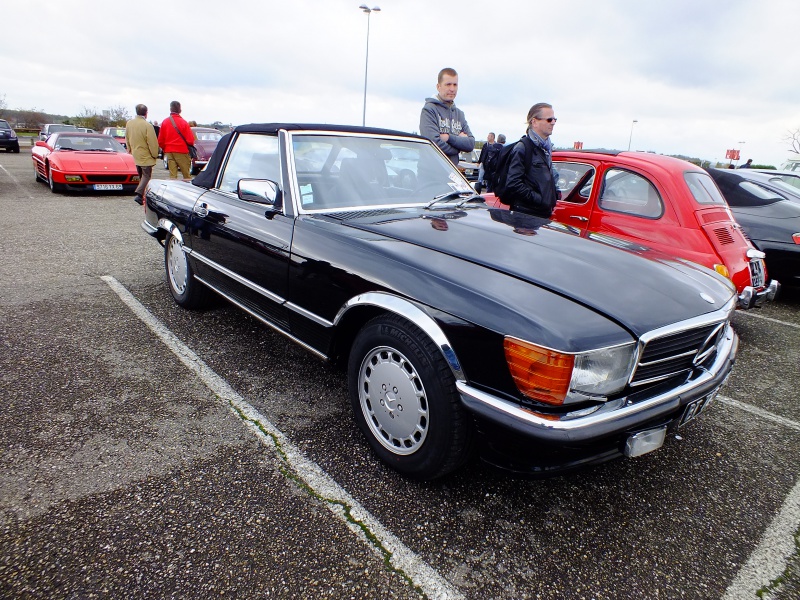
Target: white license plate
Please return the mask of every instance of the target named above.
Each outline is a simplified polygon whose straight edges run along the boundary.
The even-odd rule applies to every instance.
[[[115,190],[119,191],[123,190],[123,184],[94,184],[93,189],[98,191],[103,190]]]
[[[686,405],[682,416],[679,422],[679,426],[682,426],[692,420],[707,409],[713,402],[719,391],[719,387],[705,396]]]
[[[757,288],[759,287],[763,287],[765,282],[763,263],[762,260],[754,260],[749,263],[751,275],[752,286]]]

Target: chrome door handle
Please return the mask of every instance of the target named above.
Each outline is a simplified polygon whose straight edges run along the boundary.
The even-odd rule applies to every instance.
[[[583,222],[587,222],[588,220],[588,218],[581,216],[570,216],[571,219],[574,219]]]
[[[208,206],[205,202],[194,207],[193,212],[200,217],[205,217],[209,214]]]

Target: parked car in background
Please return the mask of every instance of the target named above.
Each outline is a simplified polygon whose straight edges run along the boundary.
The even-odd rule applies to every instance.
[[[739,341],[730,324],[737,294],[729,280],[689,261],[651,260],[611,242],[583,238],[575,228],[509,211],[488,208],[455,167],[429,140],[402,132],[350,126],[251,123],[222,138],[206,168],[191,181],[151,180],[146,191],[143,229],[163,245],[167,286],[176,303],[187,308],[202,308],[212,290],[319,357],[346,368],[354,418],[375,453],[391,467],[408,476],[431,480],[465,464],[476,445],[485,460],[512,470],[540,474],[581,467],[620,456],[637,456],[661,447],[670,432],[697,416],[712,400],[730,372]],[[414,187],[407,187],[390,164],[405,149],[418,160]]]
[[[772,175],[742,170],[708,169],[709,173],[719,187],[736,219],[754,246],[765,253],[768,271],[785,285],[796,287],[800,286],[800,191],[781,181],[774,181]]]
[[[0,118],[0,148],[4,149],[8,152],[12,152],[19,153],[20,149],[19,145],[19,141],[15,131],[6,120]]]
[[[75,129],[79,132],[84,133],[96,133],[96,131],[90,128],[78,127]]]
[[[41,142],[47,140],[49,136],[56,132],[65,131],[77,131],[77,127],[73,125],[61,124],[44,124],[39,134],[38,138]]]
[[[54,193],[67,190],[122,191],[133,192],[140,180],[133,157],[112,137],[106,135],[65,131],[53,133],[46,141],[37,141],[31,151],[36,179],[47,182]]]
[[[765,268],[764,254],[746,239],[707,172],[689,162],[661,155],[637,152],[555,151],[553,155],[553,164],[559,175],[558,185],[561,195],[552,218],[590,235],[611,235],[683,259],[692,261],[714,270],[732,281],[738,292],[740,309],[749,309],[774,298],[779,288],[779,279]],[[501,206],[492,195],[487,195],[487,202]]]
[[[195,137],[195,146],[197,150],[197,157],[192,159],[191,172],[193,175],[199,173],[206,165],[223,134],[218,130],[213,128],[199,127],[192,127]]]
[[[112,137],[125,148],[127,148],[126,135],[126,128],[122,127],[105,127],[102,133]]]
[[[784,171],[755,169],[752,171],[762,173],[770,176],[770,181],[775,182],[780,181],[793,187],[796,192],[800,193],[800,170],[796,171]]]
[[[800,159],[790,159],[782,164],[780,170],[785,171],[796,171],[800,172]]]
[[[459,159],[458,168],[469,181],[473,182],[478,180],[479,170],[478,164],[479,158],[479,150],[473,150],[470,152],[461,152],[459,155]]]

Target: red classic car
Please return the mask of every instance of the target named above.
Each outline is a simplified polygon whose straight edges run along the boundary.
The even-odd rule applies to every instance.
[[[120,191],[133,192],[139,183],[140,179],[133,157],[112,137],[101,134],[58,132],[53,134],[45,141],[37,141],[31,152],[36,179],[48,182],[53,193],[69,189],[77,190]]]
[[[768,282],[763,254],[747,240],[709,174],[692,163],[667,156],[638,152],[558,151],[553,154],[554,167],[559,172],[558,185],[561,194],[552,219],[581,230],[586,237],[603,235],[636,243],[657,251],[701,264],[723,275],[732,281],[739,293],[739,308],[751,308],[775,297],[779,288],[778,281]],[[489,193],[486,197],[490,205],[505,207],[498,198]]]
[[[190,171],[192,175],[197,175],[205,167],[214,151],[219,141],[224,134],[217,129],[205,127],[191,127],[195,137],[194,145],[197,151],[197,157],[192,159]],[[168,169],[168,160],[166,156],[162,156],[164,169]]]

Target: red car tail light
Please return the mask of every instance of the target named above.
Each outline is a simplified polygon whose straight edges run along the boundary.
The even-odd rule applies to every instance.
[[[800,232],[792,234],[792,238],[794,243],[800,245]]]

